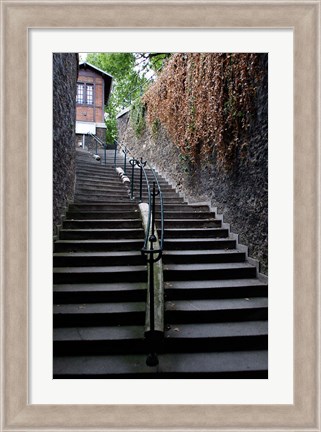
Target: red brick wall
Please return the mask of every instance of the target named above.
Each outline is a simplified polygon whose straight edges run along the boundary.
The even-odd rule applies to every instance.
[[[104,123],[104,111],[103,107],[104,93],[104,80],[99,74],[87,69],[88,70],[80,70],[78,77],[78,82],[86,83],[90,83],[94,85],[94,105],[82,105],[77,103],[76,112],[76,120],[80,121],[84,121],[100,123]]]

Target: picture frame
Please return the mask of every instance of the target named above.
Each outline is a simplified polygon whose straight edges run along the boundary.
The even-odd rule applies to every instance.
[[[2,205],[1,230],[2,234],[1,287],[1,431],[138,430],[168,431],[191,430],[257,430],[320,431],[320,29],[320,0],[306,1],[269,2],[263,1],[178,1],[138,2],[129,0],[122,2],[108,1],[88,2],[24,1],[6,0],[1,3],[2,52],[1,65],[1,183]],[[28,404],[28,227],[29,222],[28,203],[28,177],[30,168],[28,164],[28,28],[120,28],[292,28],[294,32],[294,340],[294,403],[290,405],[46,405]],[[17,104],[19,108],[19,127],[17,127]]]

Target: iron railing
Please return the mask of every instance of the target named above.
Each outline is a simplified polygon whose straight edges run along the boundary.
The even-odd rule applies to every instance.
[[[106,154],[107,148],[107,144],[102,141],[99,137],[95,135],[90,132],[88,132],[87,135],[91,136],[95,141],[96,146],[95,147],[95,154],[98,155],[98,145],[102,146],[102,147],[104,151],[104,164],[107,165],[107,152]]]
[[[158,178],[155,171],[147,161],[143,161],[142,157],[139,159],[135,158],[130,149],[126,146],[119,144],[115,139],[115,147],[114,166],[116,169],[116,154],[119,147],[124,155],[124,169],[123,167],[124,174],[127,174],[127,155],[130,155],[129,163],[132,167],[131,174],[131,189],[130,196],[131,200],[135,199],[134,193],[135,187],[135,165],[140,169],[139,182],[139,197],[138,201],[142,203],[143,195],[143,178],[145,178],[146,187],[147,187],[148,202],[150,209],[148,219],[148,229],[155,229],[155,219],[152,218],[152,212],[153,204],[155,207],[155,200],[149,198],[159,196],[160,212],[160,242],[161,248],[163,251],[164,235],[164,213],[163,196]],[[152,184],[153,182],[153,189],[151,189],[146,168],[149,169],[153,177]],[[146,247],[147,237],[145,239],[144,248]],[[155,217],[155,210],[154,215]]]
[[[163,298],[159,303],[159,297],[163,295],[163,285],[156,284],[156,290],[161,290],[162,292],[155,292],[155,277],[156,273],[155,268],[156,263],[161,261],[164,245],[164,208],[162,191],[155,170],[142,158],[139,159],[135,158],[129,148],[116,142],[115,147],[114,165],[116,170],[117,152],[121,151],[124,155],[124,175],[127,171],[127,158],[130,157],[129,162],[131,169],[131,187],[130,196],[132,200],[138,199],[139,204],[143,202],[143,179],[145,179],[148,203],[148,213],[145,230],[145,237],[143,246],[141,252],[145,258],[148,265],[149,272],[148,279],[148,301],[149,309],[147,313],[145,332],[145,336],[149,343],[149,353],[146,362],[148,366],[155,366],[158,364],[157,351],[157,347],[164,335]],[[138,198],[134,196],[135,192],[135,168],[140,170],[138,191],[139,190]],[[156,197],[158,201],[160,217],[160,221],[159,238],[157,234],[156,219]],[[152,175],[152,181],[148,178],[148,169]],[[162,269],[160,268],[161,275],[160,278],[162,282]]]

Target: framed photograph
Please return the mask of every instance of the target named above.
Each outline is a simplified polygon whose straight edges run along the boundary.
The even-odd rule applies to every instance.
[[[1,3],[2,30],[1,95],[1,192],[2,196],[1,325],[1,431],[136,430],[166,431],[191,430],[259,430],[320,431],[320,131],[320,0],[308,2],[301,1],[197,2],[174,1],[126,2],[19,2],[7,0]],[[269,140],[274,141],[269,162],[269,213],[273,209],[269,278],[272,285],[271,310],[269,304],[269,377],[264,380],[203,379],[191,380],[129,380],[52,380],[51,312],[46,309],[52,293],[51,262],[38,256],[52,254],[47,225],[52,218],[50,186],[53,178],[45,180],[53,166],[50,151],[52,140],[52,52],[106,52],[108,47],[115,52],[131,52],[161,50],[175,52],[269,52]],[[34,185],[43,181],[43,185],[34,204]],[[90,101],[94,93],[86,83],[86,96]],[[244,38],[244,45],[233,45]],[[288,210],[283,212],[284,201]],[[276,116],[280,122],[272,123]],[[284,187],[289,178],[289,188]]]

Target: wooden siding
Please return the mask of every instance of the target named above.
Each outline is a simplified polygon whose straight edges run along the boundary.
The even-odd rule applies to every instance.
[[[81,69],[78,75],[78,82],[83,83],[93,84],[94,87],[93,92],[93,104],[88,105],[86,104],[77,104],[76,111],[76,121],[84,121],[100,123],[104,123],[104,80],[99,74],[92,71],[88,69],[85,70]]]

